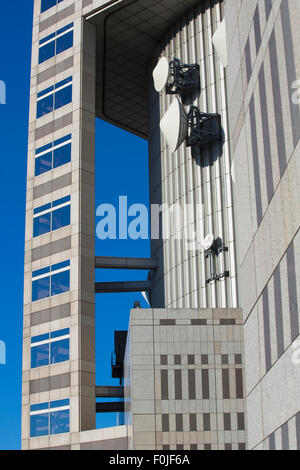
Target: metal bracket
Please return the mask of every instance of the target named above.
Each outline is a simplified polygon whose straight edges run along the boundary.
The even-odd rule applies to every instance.
[[[166,89],[166,94],[179,94],[183,100],[187,95],[200,89],[200,68],[198,64],[183,64],[180,60],[175,58],[170,63],[170,73],[172,80],[167,84]]]
[[[191,129],[190,135],[187,139],[187,147],[197,146],[201,149],[206,146],[214,142],[222,140],[222,136],[221,117],[219,114],[214,114],[204,113],[200,111],[198,107],[192,106],[188,114],[188,124]]]

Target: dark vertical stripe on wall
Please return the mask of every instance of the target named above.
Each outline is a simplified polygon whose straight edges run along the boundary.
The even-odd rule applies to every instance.
[[[274,193],[273,176],[272,163],[270,138],[269,123],[266,92],[266,87],[264,65],[262,65],[259,75],[259,86],[260,94],[261,112],[261,116],[263,135],[264,154],[265,164],[266,181],[268,198],[268,202],[270,203]]]
[[[205,399],[209,399],[210,395],[209,390],[209,372],[207,369],[203,369],[202,372],[202,398]]]
[[[282,450],[289,450],[289,432],[288,423],[286,423],[281,427],[282,443]]]
[[[265,0],[266,17],[266,18],[268,22],[268,19],[270,15],[272,7],[272,0]]]
[[[176,431],[182,432],[183,430],[183,415],[181,414],[176,414]]]
[[[276,450],[275,441],[275,433],[272,433],[269,437],[269,450]]]
[[[256,53],[258,53],[261,43],[262,40],[260,23],[259,8],[260,2],[258,2],[254,17],[254,27],[255,39],[256,49]]]
[[[297,449],[300,450],[300,414],[299,412],[296,416],[296,427],[297,443]]]
[[[249,83],[251,76],[252,70],[251,55],[250,46],[250,42],[249,38],[248,38],[245,49],[245,60],[246,66],[247,82]]]
[[[287,161],[286,158],[286,149],[284,132],[284,128],[282,107],[282,103],[280,89],[280,82],[278,64],[278,59],[275,32],[273,31],[270,38],[269,47],[271,69],[272,83],[273,96],[274,104],[274,112],[276,127],[277,144],[278,154],[280,173],[281,177],[285,170]]]
[[[264,332],[265,354],[266,371],[268,372],[271,368],[272,364],[271,355],[271,350],[270,329],[270,323],[269,304],[268,291],[268,287],[266,287],[263,293],[263,310]]]
[[[177,400],[181,400],[182,398],[182,374],[181,370],[175,370],[175,399]]]
[[[223,397],[224,399],[228,399],[230,398],[230,394],[229,377],[229,370],[227,369],[222,369],[222,379]]]
[[[190,431],[193,431],[191,432],[196,431],[197,431],[197,418],[196,414],[191,414],[189,415]]]
[[[168,386],[168,371],[166,370],[161,370],[161,396],[162,400],[167,400],[169,399]]]
[[[206,431],[210,431],[211,429],[211,425],[210,414],[208,413],[204,413],[203,416],[203,430]]]
[[[254,97],[252,96],[249,107],[250,115],[251,135],[252,147],[253,165],[254,181],[255,189],[256,207],[257,217],[257,221],[258,227],[262,220],[262,203],[260,181],[259,160],[258,151],[257,134],[256,121],[255,108]]]
[[[169,415],[167,414],[163,414],[162,417],[162,432],[169,432]]]
[[[236,397],[237,399],[241,399],[244,398],[243,383],[243,370],[241,369],[237,369],[235,370],[236,384]]]
[[[296,281],[295,258],[294,247],[293,242],[289,247],[286,254],[287,260],[288,283],[289,305],[290,316],[291,334],[291,343],[298,337],[299,333],[299,316],[297,296],[297,285]]]
[[[277,348],[277,352],[279,358],[284,353],[284,339],[283,322],[282,299],[281,285],[280,272],[280,267],[278,266],[275,270],[273,279],[274,287],[275,308],[276,326]]]
[[[192,400],[196,399],[196,394],[195,375],[195,370],[191,370],[188,370],[188,387],[189,399]]]
[[[283,36],[285,52],[286,64],[286,68],[288,84],[290,95],[292,92],[292,85],[299,77],[297,78],[294,52],[293,45],[295,42],[293,39],[291,29],[291,22],[289,8],[289,1],[283,1],[281,7],[281,15],[283,31]],[[291,114],[291,119],[293,135],[294,149],[296,146],[300,138],[300,113],[299,106],[294,104],[290,98],[289,102]]]

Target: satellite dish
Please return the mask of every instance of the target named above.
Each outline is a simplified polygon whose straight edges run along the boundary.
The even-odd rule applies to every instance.
[[[163,134],[170,148],[171,152],[175,152],[188,136],[188,121],[187,114],[181,102],[176,98],[172,103],[168,110],[163,117],[160,123],[160,127]]]
[[[159,61],[156,67],[153,72],[154,86],[157,92],[161,92],[167,84],[170,72],[170,68],[168,59],[166,57],[162,57]]]
[[[212,234],[210,234],[205,237],[205,238],[201,243],[201,247],[206,251],[210,249],[212,246],[214,242],[214,235]]]

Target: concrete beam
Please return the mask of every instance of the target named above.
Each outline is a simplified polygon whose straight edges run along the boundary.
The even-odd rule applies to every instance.
[[[120,412],[124,412],[124,402],[105,402],[103,403],[96,403],[96,413],[103,413]]]
[[[129,258],[107,257],[95,257],[95,267],[103,269],[124,269],[147,270],[154,270],[158,268],[158,264],[157,260],[146,258]]]
[[[96,398],[124,398],[124,387],[118,386],[96,386]]]
[[[128,281],[126,282],[99,282],[95,284],[95,293],[115,293],[136,292],[150,292],[152,285],[151,281]]]

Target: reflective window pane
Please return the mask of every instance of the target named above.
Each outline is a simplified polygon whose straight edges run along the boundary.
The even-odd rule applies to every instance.
[[[51,41],[51,42],[39,48],[39,62],[40,64],[46,61],[51,58],[55,55],[55,41]]]
[[[49,277],[46,277],[39,279],[32,282],[32,300],[33,302],[50,296],[50,279]]]
[[[71,143],[54,150],[53,163],[53,168],[55,168],[65,164],[71,161]]]
[[[39,118],[53,111],[54,107],[54,95],[52,94],[42,99],[37,102],[37,118]]]
[[[57,38],[56,43],[56,54],[58,54],[72,47],[73,45],[73,31],[71,31],[66,34]]]
[[[40,157],[37,157],[35,160],[35,176],[41,175],[42,174],[52,169],[52,152],[48,152],[50,153],[45,154]]]
[[[30,436],[33,437],[45,436],[49,434],[49,414],[48,412],[46,413],[34,415],[31,415],[30,420]]]
[[[70,428],[69,424],[70,418],[70,411],[68,410],[63,410],[61,411],[51,412],[50,415],[50,434],[59,434],[68,433]]]
[[[58,109],[64,106],[72,101],[72,86],[67,86],[67,87],[60,90],[55,93],[55,109]]]
[[[59,229],[68,225],[70,225],[70,205],[69,205],[53,211],[52,216],[52,229],[53,231]]]
[[[35,368],[44,366],[49,365],[49,343],[37,346],[31,348],[31,368]]]
[[[51,231],[51,211],[47,213],[42,215],[34,218],[34,223],[33,236],[36,237],[42,235]]]
[[[56,341],[51,343],[51,352],[50,363],[53,364],[62,362],[70,360],[69,359],[69,353],[70,343],[69,339],[65,339],[65,340]]]
[[[53,274],[51,277],[51,294],[52,296],[60,294],[69,291],[70,287],[70,271],[68,270],[57,274]]]
[[[41,3],[41,13],[45,12],[46,11],[56,5],[57,1],[58,0],[42,0]],[[59,0],[59,2],[61,1],[63,0]]]

